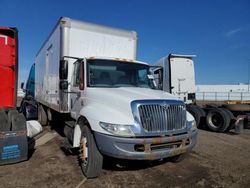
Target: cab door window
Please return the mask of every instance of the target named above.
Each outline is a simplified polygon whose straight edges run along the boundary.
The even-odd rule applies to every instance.
[[[79,87],[80,81],[80,63],[78,62],[77,61],[74,65],[73,80],[73,87]]]

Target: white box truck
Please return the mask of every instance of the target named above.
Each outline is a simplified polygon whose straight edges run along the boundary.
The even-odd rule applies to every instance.
[[[165,91],[171,93],[184,101],[184,102],[188,104],[192,103],[195,98],[195,78],[194,67],[193,58],[197,56],[193,55],[173,54],[171,54],[167,55],[169,56],[165,56],[158,60],[155,64],[157,67],[158,65],[160,69],[163,68],[163,80],[164,84],[160,81],[161,85],[157,86],[159,87]],[[154,75],[156,79],[157,85],[159,82],[159,69],[156,69],[156,74]]]
[[[56,112],[66,117],[70,116],[70,121],[66,121],[67,131],[66,135],[73,148],[80,148],[80,161],[83,173],[89,178],[98,176],[101,172],[104,155],[123,159],[150,160],[160,159],[168,157],[176,161],[183,159],[184,154],[188,153],[196,145],[197,131],[193,116],[186,111],[183,101],[166,92],[155,89],[153,77],[150,73],[150,67],[147,63],[136,61],[136,45],[137,41],[136,32],[117,29],[73,20],[68,18],[61,18],[50,35],[37,54],[35,62],[35,98],[39,104],[38,113],[39,120],[43,125]]]
[[[212,131],[217,132],[225,132],[235,127],[236,117],[239,115],[244,115],[249,112],[249,107],[245,104],[234,104],[233,100],[230,104],[219,105],[212,102],[210,105],[208,101],[206,105],[201,107],[196,104],[195,82],[195,78],[194,63],[193,58],[197,56],[193,55],[174,54],[170,54],[163,57],[154,64],[159,67],[157,67],[152,71],[158,88],[162,90],[170,93],[176,96],[182,100],[186,103],[186,109],[194,116],[197,125],[203,128],[207,128]],[[248,107],[247,109],[244,107]]]

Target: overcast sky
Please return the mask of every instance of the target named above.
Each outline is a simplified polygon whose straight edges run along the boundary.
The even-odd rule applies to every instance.
[[[154,0],[90,0],[29,0],[0,0],[0,25],[5,26],[14,26],[18,28],[19,32],[19,82],[25,81],[28,75],[30,67],[34,61],[37,52],[49,34],[59,18],[63,16],[104,25],[137,31],[138,37],[138,60],[145,61],[149,63],[153,63],[170,52],[175,53],[194,54],[198,56],[195,58],[196,80],[197,84],[230,84],[242,82],[248,82],[248,63],[250,63],[250,0]]]

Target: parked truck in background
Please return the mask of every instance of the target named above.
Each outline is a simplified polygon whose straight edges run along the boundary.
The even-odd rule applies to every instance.
[[[14,108],[16,106],[16,102],[18,71],[18,41],[17,34],[18,32],[16,28],[2,27],[0,27],[0,38],[1,44],[0,42],[1,48],[0,55],[1,59],[0,64],[0,78],[1,82],[0,87],[0,107]]]
[[[0,83],[1,81],[0,88],[0,165],[4,164],[8,164],[22,161],[27,159],[28,148],[26,124],[25,117],[20,113],[16,110],[17,96],[18,72],[18,31],[16,28],[8,27],[0,27]]]
[[[25,93],[20,105],[20,112],[23,113],[26,118],[26,120],[36,120],[38,119],[38,115],[37,102],[36,102],[34,97],[35,95],[35,65],[34,63],[31,67],[27,81],[26,85],[24,87],[24,83],[21,83],[21,88]]]
[[[61,18],[37,54],[35,61],[35,99],[38,104],[38,118],[41,124],[45,124],[59,114],[65,119],[65,125],[64,131],[69,142],[73,148],[79,148],[79,157],[82,170],[86,177],[90,178],[100,175],[104,155],[124,159],[147,160],[154,160],[169,157],[173,160],[178,161],[196,145],[197,131],[193,116],[187,112],[184,103],[176,97],[166,92],[155,89],[153,77],[150,73],[150,67],[147,63],[136,61],[136,51],[137,39],[136,32],[112,28],[79,21],[68,18]]]
[[[156,80],[157,87],[162,90],[171,93],[184,101],[186,105],[187,110],[193,115],[196,121],[198,126],[205,126],[212,131],[219,132],[223,132],[227,131],[233,127],[236,117],[241,114],[246,114],[247,112],[242,108],[243,106],[231,104],[218,105],[214,104],[209,104],[202,106],[197,105],[195,90],[195,76],[194,63],[193,59],[196,55],[188,55],[172,54],[163,57],[155,63],[156,67],[153,69],[153,73]]]

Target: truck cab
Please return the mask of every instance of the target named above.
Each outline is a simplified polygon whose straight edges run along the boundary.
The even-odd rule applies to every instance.
[[[150,72],[150,67],[147,63],[117,58],[89,57],[75,61],[72,72],[71,82],[66,84],[65,90],[69,89],[66,95],[70,95],[70,111],[71,117],[77,122],[72,131],[74,131],[71,142],[74,147],[80,147],[83,173],[88,177],[96,176],[99,172],[98,168],[92,175],[90,171],[92,160],[98,161],[102,161],[102,155],[110,156],[123,159],[144,160],[154,160],[174,156],[176,160],[181,158],[195,146],[197,137],[197,132],[194,118],[186,110],[184,102],[169,93],[158,90],[155,86],[153,76]],[[88,142],[95,143],[89,145]],[[92,154],[93,150],[95,154]]]
[[[24,88],[24,83],[21,83],[21,88],[25,93],[25,95],[21,102],[20,107],[20,112],[23,113],[27,120],[33,120],[38,118],[37,108],[37,104],[35,100],[35,65],[34,63],[31,67],[27,81],[25,86]]]

